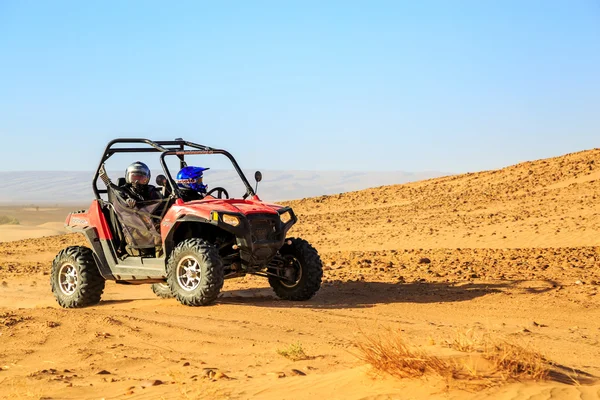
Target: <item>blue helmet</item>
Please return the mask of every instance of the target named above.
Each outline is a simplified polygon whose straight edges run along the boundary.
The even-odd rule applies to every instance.
[[[210,169],[210,168],[197,167],[191,166],[186,166],[179,171],[176,178],[176,181],[179,187],[183,188],[187,188],[203,194],[207,193],[208,186],[203,184],[203,171]]]

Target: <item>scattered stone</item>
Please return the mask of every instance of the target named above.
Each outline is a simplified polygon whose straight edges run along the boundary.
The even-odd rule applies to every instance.
[[[145,388],[155,386],[161,385],[164,383],[160,380],[147,380],[143,382],[140,385],[141,388]]]
[[[430,258],[424,257],[419,260],[418,264],[430,264],[431,262]]]
[[[303,371],[296,369],[292,369],[291,372],[293,375],[302,376],[306,376],[306,372],[305,374]]]
[[[191,365],[190,362],[185,362],[183,365],[183,367],[186,367]]]
[[[214,375],[215,376],[217,369],[215,368],[203,368],[203,378],[213,379]]]
[[[273,376],[277,378],[285,378],[286,376],[287,375],[283,372],[270,372],[266,374],[269,376]]]
[[[580,280],[578,280],[574,283],[577,285],[583,285],[584,283]]]
[[[106,370],[102,370],[98,372],[97,375],[107,375],[112,374],[108,371]]]
[[[5,281],[2,281],[1,286],[3,287],[7,287],[8,285],[9,284]]]
[[[60,323],[59,322],[51,321],[47,321],[46,323],[47,327],[52,328],[54,328],[60,326]]]
[[[215,380],[219,380],[224,379],[226,380],[230,379],[227,375],[220,371],[218,371],[214,374],[213,379]]]

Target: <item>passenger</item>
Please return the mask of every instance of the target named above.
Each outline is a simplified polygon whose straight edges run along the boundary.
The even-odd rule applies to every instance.
[[[176,180],[182,198],[185,202],[195,200],[202,200],[207,193],[208,186],[203,183],[203,171],[210,169],[210,168],[197,167],[193,166],[186,166],[178,172]]]

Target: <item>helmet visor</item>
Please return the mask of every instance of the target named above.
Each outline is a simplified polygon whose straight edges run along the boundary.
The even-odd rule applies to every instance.
[[[133,172],[135,173],[130,173],[129,178],[130,182],[133,184],[140,184],[144,185],[149,183],[149,177],[146,175],[141,173],[137,173]]]

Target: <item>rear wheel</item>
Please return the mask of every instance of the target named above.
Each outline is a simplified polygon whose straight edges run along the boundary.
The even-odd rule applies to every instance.
[[[173,298],[174,296],[168,284],[166,283],[156,283],[151,285],[152,290],[158,297],[163,298]]]
[[[283,260],[283,264],[282,269],[269,271],[279,275],[278,277],[270,276],[269,283],[278,297],[288,300],[302,301],[310,299],[317,293],[320,288],[323,274],[322,262],[318,253],[307,241],[299,238],[291,238],[291,245],[285,245],[280,249],[279,253]]]
[[[51,275],[51,288],[57,301],[62,307],[69,308],[78,308],[93,305],[99,302],[105,286],[105,279],[101,276],[93,256],[93,252],[89,248],[80,246],[71,246],[60,251],[53,261]]]
[[[221,259],[216,248],[204,239],[193,238],[182,241],[173,251],[167,265],[167,282],[173,295],[184,305],[193,306],[201,306],[210,304],[216,299],[223,285],[224,279],[222,263]]]

